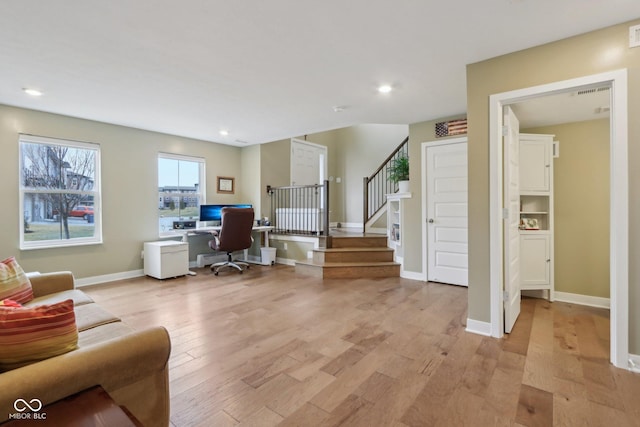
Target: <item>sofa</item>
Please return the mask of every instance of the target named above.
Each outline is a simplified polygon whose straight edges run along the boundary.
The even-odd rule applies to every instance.
[[[71,299],[73,303],[78,333],[78,347],[72,351],[0,373],[0,422],[7,421],[8,414],[15,413],[14,404],[15,400],[36,398],[46,405],[100,384],[117,405],[124,406],[143,426],[169,426],[169,404],[168,361],[171,347],[169,335],[163,327],[158,326],[139,331],[134,330],[92,300],[87,294],[75,288],[74,278],[70,271],[29,275],[35,298],[24,305],[29,306],[52,304]]]

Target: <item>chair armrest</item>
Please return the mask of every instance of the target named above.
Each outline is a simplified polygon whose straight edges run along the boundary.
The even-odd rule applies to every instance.
[[[38,297],[63,291],[75,289],[75,282],[73,274],[68,271],[60,271],[62,272],[57,272],[38,274],[29,277],[33,289],[34,297]]]
[[[123,405],[135,416],[147,425],[168,425],[169,415],[168,370],[167,365],[171,347],[168,332],[162,327],[154,327],[75,350],[71,352],[0,374],[0,416],[5,417],[9,414],[16,412],[13,406],[16,399],[21,398],[28,400],[36,398],[46,405],[94,386],[101,385],[119,405]],[[153,414],[153,421],[149,419],[148,413]]]

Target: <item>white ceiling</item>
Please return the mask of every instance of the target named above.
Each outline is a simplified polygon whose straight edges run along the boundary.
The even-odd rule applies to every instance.
[[[611,93],[608,86],[596,88],[587,88],[546,96],[531,99],[511,106],[520,123],[520,129],[524,129],[590,120],[609,118],[610,114],[610,99]]]
[[[408,124],[466,112],[465,65],[493,57],[640,17],[640,1],[632,0],[352,0],[303,1],[299,0],[171,0],[101,1],[93,0],[1,0],[0,5],[0,103],[235,145],[260,143],[363,123]],[[32,86],[45,92],[41,98],[28,97],[21,89]],[[384,82],[394,86],[392,94],[377,94],[376,87]],[[228,137],[218,134],[223,129],[230,131]],[[335,105],[345,109],[334,113]]]

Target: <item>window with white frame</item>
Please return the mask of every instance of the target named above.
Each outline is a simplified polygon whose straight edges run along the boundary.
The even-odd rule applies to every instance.
[[[158,154],[158,196],[159,230],[160,235],[173,230],[173,222],[181,220],[197,220],[199,216],[199,206],[205,201],[205,160],[201,158],[163,153]]]
[[[20,249],[31,249],[92,244],[102,243],[101,219],[100,168],[100,148],[98,144],[50,138],[21,134],[19,138],[20,154],[19,160],[20,182],[19,186],[20,208]]]

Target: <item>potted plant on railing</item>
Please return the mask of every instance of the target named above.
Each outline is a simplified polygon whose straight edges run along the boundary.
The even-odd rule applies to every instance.
[[[387,177],[391,182],[398,183],[398,190],[400,193],[409,192],[409,159],[406,155],[402,155],[392,160],[392,161],[388,168],[388,173]]]

